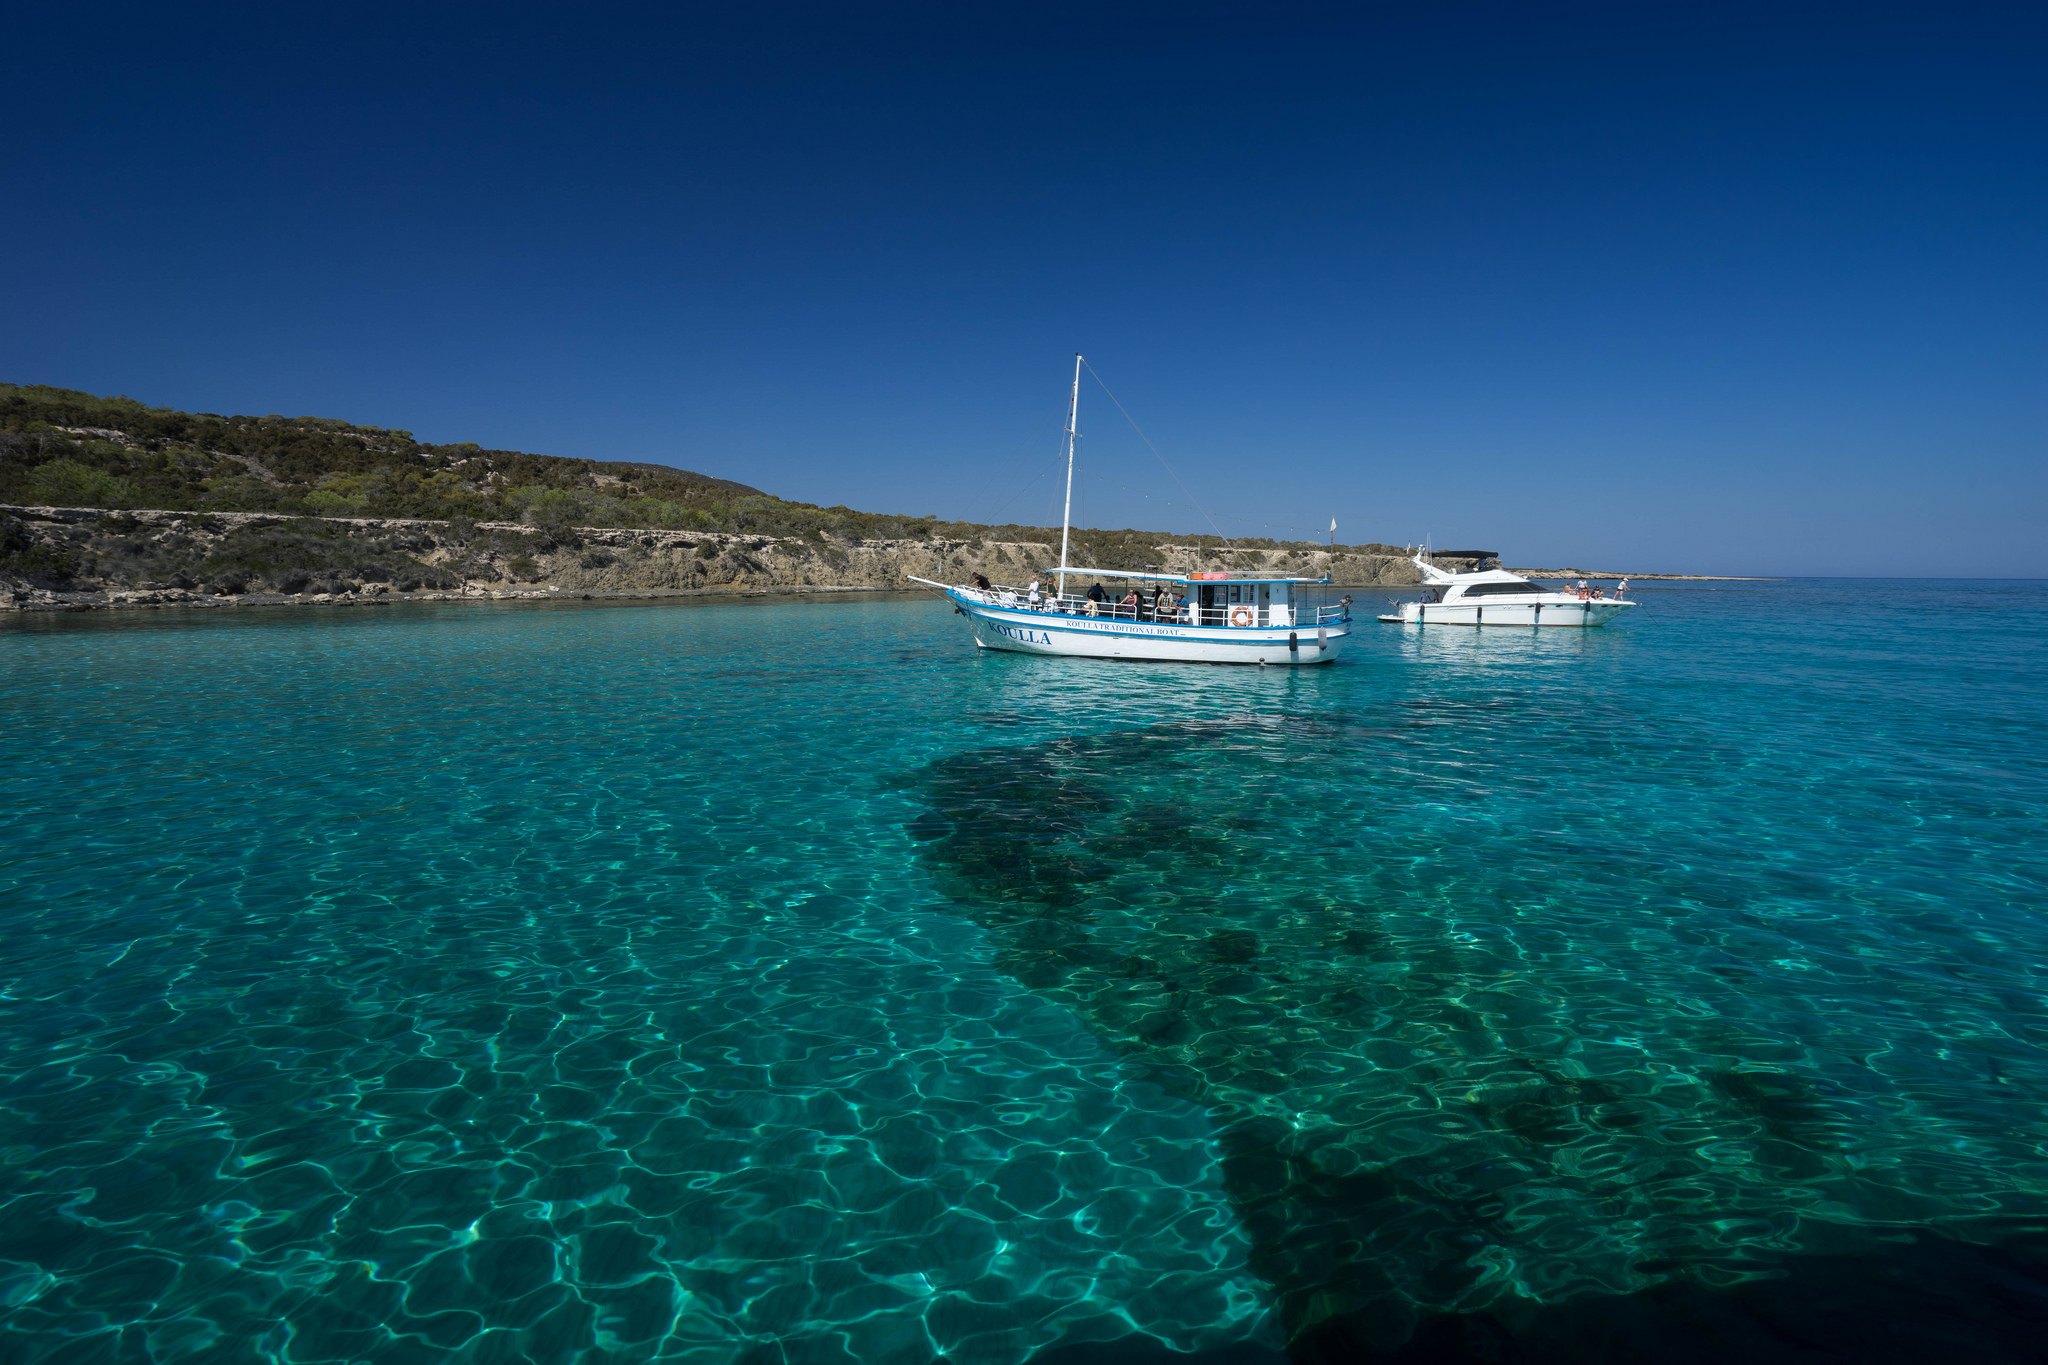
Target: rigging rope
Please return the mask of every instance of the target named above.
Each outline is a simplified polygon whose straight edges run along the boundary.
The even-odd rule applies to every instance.
[[[1228,551],[1235,553],[1235,547],[1230,544],[1231,538],[1224,535],[1220,527],[1160,452],[1090,364],[1083,358],[1081,362],[1112,402],[1123,415],[1198,512],[1208,521],[1218,538],[1224,540]]]

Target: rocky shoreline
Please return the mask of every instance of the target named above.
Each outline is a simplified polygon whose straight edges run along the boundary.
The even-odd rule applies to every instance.
[[[908,574],[960,582],[976,572],[1000,581],[1022,581],[1057,564],[1056,545],[1043,542],[946,539],[883,540],[617,528],[540,528],[522,523],[356,518],[306,518],[254,513],[0,506],[6,554],[0,561],[0,610],[55,611],[181,607],[371,604],[404,601],[592,599],[909,589]],[[1355,587],[1410,586],[1420,577],[1402,556],[1338,549],[1258,549],[1233,552],[1229,567],[1294,573]],[[1189,548],[1163,540],[1155,547],[1160,564],[1187,562]],[[1211,551],[1199,562],[1222,568]]]

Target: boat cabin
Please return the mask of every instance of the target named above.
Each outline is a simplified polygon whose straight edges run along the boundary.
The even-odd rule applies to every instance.
[[[1440,596],[1432,596],[1429,600],[1446,602],[1497,597],[1522,597],[1534,594],[1546,594],[1556,592],[1504,570],[1491,570],[1478,573],[1453,575],[1451,582],[1436,589]]]
[[[976,595],[991,605],[1102,619],[1197,627],[1290,629],[1345,620],[1346,606],[1309,601],[1308,588],[1326,586],[1327,580],[1238,572],[1163,574],[1079,568],[1065,569],[1066,591],[1060,592],[1045,584],[1035,603],[1026,589],[1001,584]],[[1091,580],[1103,590],[1100,600],[1089,596]],[[1127,600],[1135,592],[1136,604]]]
[[[1191,624],[1289,626],[1296,624],[1295,579],[1232,578],[1225,574],[1196,574],[1189,576],[1187,595],[1196,615]]]

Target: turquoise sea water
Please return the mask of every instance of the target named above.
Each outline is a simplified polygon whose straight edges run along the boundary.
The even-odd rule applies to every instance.
[[[1125,665],[976,653],[946,606],[913,597],[34,617],[0,627],[8,728],[0,921],[0,1360],[956,1362],[1314,1359],[1872,1359],[1938,1337],[2018,1361],[2048,1295],[2048,584],[1858,582],[1654,588],[1628,623],[1596,632],[1362,628],[1342,665],[1309,671]]]

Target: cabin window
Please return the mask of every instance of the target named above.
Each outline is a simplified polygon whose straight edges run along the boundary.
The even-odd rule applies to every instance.
[[[1466,597],[1533,593],[1543,591],[1537,585],[1525,582],[1511,583],[1494,582],[1471,585],[1466,587],[1462,595]]]

